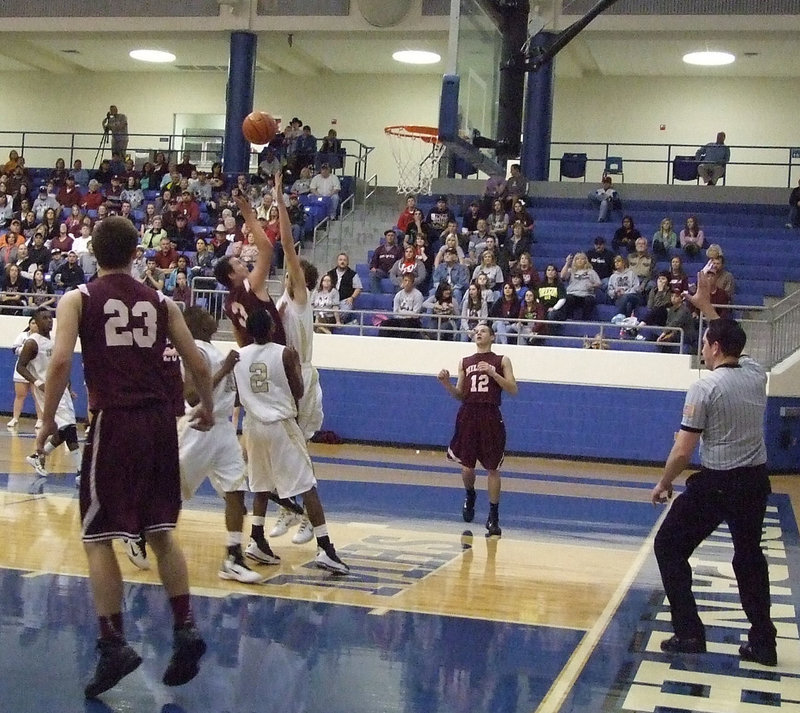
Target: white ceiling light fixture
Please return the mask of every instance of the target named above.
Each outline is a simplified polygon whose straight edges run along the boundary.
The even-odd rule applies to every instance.
[[[392,57],[395,61],[408,64],[416,64],[420,65],[435,64],[441,61],[441,56],[437,53],[429,51],[419,50],[401,50],[393,53]]]
[[[683,56],[683,62],[689,64],[703,66],[721,66],[733,63],[736,59],[735,55],[728,52],[704,50],[705,51],[692,52]]]
[[[137,49],[129,52],[129,56],[133,59],[140,61],[154,63],[168,63],[176,61],[176,55],[166,51],[153,49]]]

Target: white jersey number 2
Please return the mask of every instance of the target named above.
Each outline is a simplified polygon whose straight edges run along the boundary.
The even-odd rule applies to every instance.
[[[108,299],[104,305],[104,313],[109,316],[105,324],[106,343],[110,347],[135,345],[144,348],[150,348],[155,344],[157,329],[157,314],[155,306],[149,302],[143,301],[136,302],[130,310],[120,299]],[[130,321],[131,317],[143,318],[144,327],[131,327]]]

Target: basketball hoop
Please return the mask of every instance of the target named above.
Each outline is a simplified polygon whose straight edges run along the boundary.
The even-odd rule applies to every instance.
[[[432,181],[437,171],[439,162],[445,150],[445,145],[439,141],[438,129],[434,127],[397,125],[385,127],[385,133],[389,141],[398,169],[397,193],[401,194],[414,193],[422,193],[430,195],[432,191]]]

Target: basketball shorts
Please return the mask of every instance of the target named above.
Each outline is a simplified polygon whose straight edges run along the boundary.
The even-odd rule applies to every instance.
[[[73,401],[68,388],[64,392],[55,412],[54,419],[59,430],[67,426],[76,424],[76,419]],[[44,408],[44,391],[32,385],[31,387],[34,399],[42,412]]]
[[[184,500],[191,498],[205,479],[209,479],[213,487],[221,494],[242,490],[247,490],[245,465],[235,428],[230,421],[217,420],[211,430],[202,433],[189,425],[189,416],[184,416],[178,423],[178,435],[181,482],[181,492]]]
[[[304,393],[298,405],[298,416],[297,421],[304,436],[307,441],[321,428],[323,421],[322,391],[319,381],[319,374],[315,367],[303,364],[302,371],[304,386]]]
[[[280,497],[292,497],[306,492],[317,484],[304,436],[295,419],[286,419],[271,423],[266,423],[259,421],[248,414],[245,418],[244,427],[247,452],[247,468],[249,487],[253,492],[276,491]]]
[[[459,409],[456,419],[455,431],[448,449],[448,458],[468,468],[474,468],[479,461],[486,470],[497,470],[503,464],[506,439],[506,432],[500,409],[494,404],[463,404]]]
[[[90,441],[83,451],[79,500],[83,542],[104,541],[119,537],[138,538],[142,532],[153,532],[173,529],[177,522],[181,506],[176,423],[173,412],[159,405],[135,408],[100,410],[95,413]]]

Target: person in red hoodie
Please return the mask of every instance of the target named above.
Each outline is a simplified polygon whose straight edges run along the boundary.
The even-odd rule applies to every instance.
[[[83,196],[79,188],[77,188],[74,177],[69,174],[65,179],[65,185],[61,187],[56,198],[57,202],[63,207],[80,206],[83,201]]]

